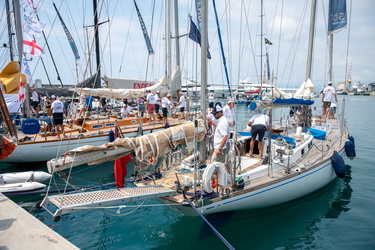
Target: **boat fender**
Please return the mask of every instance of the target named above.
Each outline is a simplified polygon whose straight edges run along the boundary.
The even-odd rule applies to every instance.
[[[355,148],[355,144],[354,137],[352,135],[348,135],[348,139],[352,142],[353,142]]]
[[[355,147],[353,142],[349,140],[345,142],[345,149],[346,155],[349,159],[353,160],[356,156]]]
[[[115,138],[114,137],[114,131],[111,130],[109,133],[109,142],[113,142]]]
[[[6,158],[13,152],[17,145],[13,144],[11,141],[4,137],[5,136],[0,135],[0,160],[2,160]]]
[[[210,193],[213,191],[212,188],[212,178],[213,174],[217,169],[217,173],[218,185],[224,187],[228,185],[228,174],[226,169],[225,164],[218,162],[214,162],[210,164],[205,168],[205,169],[202,176],[202,180],[203,190],[208,193]]]
[[[339,178],[343,178],[345,175],[346,170],[346,166],[343,158],[340,154],[335,151],[331,158],[331,162],[333,167],[336,174]]]

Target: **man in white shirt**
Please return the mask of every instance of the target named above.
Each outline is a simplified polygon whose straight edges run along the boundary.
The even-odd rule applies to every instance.
[[[170,100],[171,94],[167,94],[169,95],[164,96],[162,100],[161,101],[163,117],[163,124],[165,127],[168,123],[167,119],[168,117],[168,109],[171,105],[174,109],[175,107],[175,106]]]
[[[146,98],[146,102],[147,112],[149,116],[149,124],[152,124],[153,121],[154,123],[156,119],[155,112],[155,98],[154,93],[153,95],[150,89],[146,90],[146,94],[147,94]]]
[[[55,127],[58,139],[61,139],[60,135],[60,131],[62,133],[64,138],[68,137],[65,134],[64,128],[63,121],[65,110],[63,103],[59,100],[55,98],[57,97],[54,95],[51,96],[52,103],[51,108],[53,116],[53,123]]]
[[[226,106],[224,106],[223,110],[223,114],[227,119],[230,126],[231,127],[233,127],[235,125],[234,112],[234,108],[235,104],[234,100],[229,100]]]
[[[161,103],[161,99],[162,99],[160,95],[160,91],[158,90],[154,96],[155,96],[155,112],[156,114],[160,112],[159,111]]]
[[[126,104],[125,104],[121,110],[120,109],[121,114],[121,118],[129,117],[130,116],[130,112],[132,109],[132,107],[131,107]]]
[[[184,113],[186,106],[186,99],[183,95],[181,91],[180,91],[178,95],[179,95],[179,100],[178,105],[180,105],[180,115],[179,119],[184,119],[185,117],[184,118]]]
[[[38,93],[34,90],[36,89],[31,89],[32,93],[31,94],[31,105],[33,108],[37,118],[39,118],[39,98]]]
[[[229,127],[230,129],[228,122],[226,118],[223,114],[222,109],[220,106],[216,106],[211,113],[214,115],[215,119],[217,119],[218,123],[215,130],[214,139],[214,148],[213,153],[211,158],[211,162],[220,162],[225,163],[225,159],[228,152],[228,146],[229,132],[230,134]]]
[[[269,117],[263,113],[259,113],[255,115],[248,121],[247,125],[251,127],[252,136],[250,144],[250,150],[249,154],[251,158],[253,155],[253,151],[255,143],[255,141],[258,135],[258,146],[259,152],[258,159],[261,159],[263,155],[263,139],[265,132],[269,126]]]
[[[328,86],[324,88],[322,97],[323,107],[323,117],[326,119],[328,119],[329,115],[329,109],[331,105],[333,95],[335,98],[336,102],[338,102],[337,95],[335,90],[336,89],[332,87],[332,82],[328,82]]]

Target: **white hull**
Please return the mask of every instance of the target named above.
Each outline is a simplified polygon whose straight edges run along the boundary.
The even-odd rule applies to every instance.
[[[325,187],[330,183],[337,178],[332,166],[331,161],[327,160],[312,169],[294,176],[280,180],[273,184],[268,185],[262,188],[256,188],[252,191],[243,190],[243,194],[220,201],[204,206],[197,208],[203,214],[209,214],[240,210],[248,210],[269,207],[281,204],[303,197]],[[173,208],[183,214],[191,216],[198,216],[188,204],[185,206],[177,206]],[[344,154],[344,148],[339,154]]]
[[[8,184],[0,185],[0,193],[16,193],[32,191],[38,190],[42,189],[46,187],[46,185],[41,183],[35,182],[23,182],[25,183],[20,183]]]
[[[14,151],[5,159],[0,162],[10,163],[41,162],[45,162],[53,158],[57,158],[58,157],[65,152],[81,146],[86,145],[98,146],[103,144],[109,142],[109,136],[107,132],[106,134],[98,135],[89,137],[87,136],[80,139],[74,138],[61,140],[47,141],[43,141],[22,143],[18,144]],[[126,137],[133,137],[137,135],[137,132],[125,134]],[[149,132],[145,131],[143,132],[146,134]]]
[[[51,174],[46,173],[42,171],[28,171],[24,172],[20,172],[10,173],[0,174],[0,183],[5,184],[19,183],[29,181],[42,182],[48,180],[51,176]]]

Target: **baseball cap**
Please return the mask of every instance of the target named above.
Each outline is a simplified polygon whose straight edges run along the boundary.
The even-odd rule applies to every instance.
[[[329,80],[328,85],[332,85],[332,82],[330,81]]]
[[[55,99],[57,97],[55,95],[51,95],[51,99]]]
[[[156,93],[160,93],[159,89],[158,91],[157,89]]]
[[[219,112],[222,112],[223,109],[219,106],[216,106],[211,113],[211,114],[215,115]]]
[[[234,100],[228,100],[227,104],[228,102],[228,104],[232,103],[236,103],[235,102]]]

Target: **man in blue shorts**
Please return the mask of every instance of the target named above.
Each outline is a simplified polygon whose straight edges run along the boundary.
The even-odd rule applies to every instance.
[[[258,146],[259,152],[258,159],[261,159],[263,155],[263,139],[265,132],[269,126],[269,117],[263,113],[259,113],[255,115],[248,121],[247,125],[251,127],[252,137],[250,144],[250,151],[249,153],[250,157],[253,157],[253,151],[255,143],[255,140],[258,140]]]

